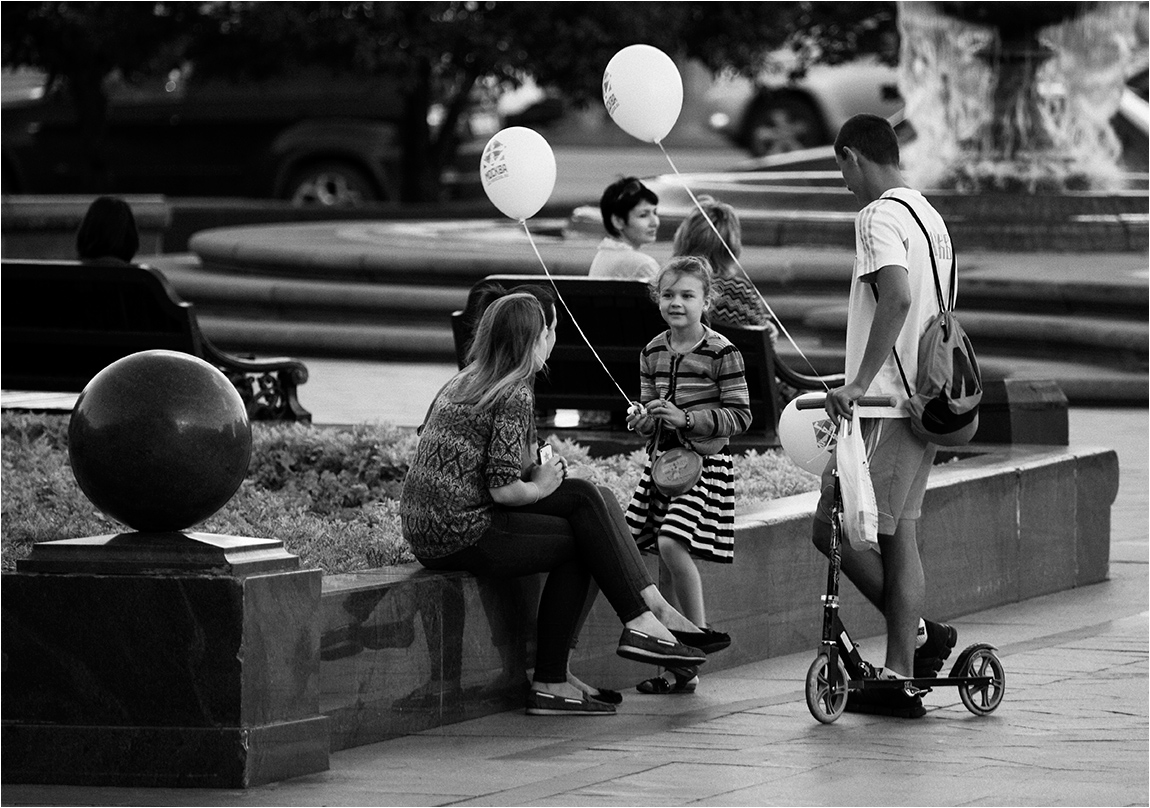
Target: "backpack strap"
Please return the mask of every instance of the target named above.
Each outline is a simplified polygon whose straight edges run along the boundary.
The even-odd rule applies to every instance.
[[[906,208],[920,228],[926,241],[930,258],[935,285],[936,297],[941,311],[948,311],[942,293],[936,258],[929,233],[914,209],[908,202],[893,196],[883,198],[897,202]],[[951,302],[949,310],[953,310],[956,300],[956,278],[957,270],[956,255],[952,248],[951,286],[950,284]],[[906,391],[908,398],[914,397],[896,349],[892,345],[892,352]],[[877,303],[878,297],[877,289],[874,284],[869,284]]]
[[[956,304],[957,270],[956,253],[952,250],[952,258],[950,292],[950,305],[949,310],[942,295],[940,279],[933,244],[928,231],[915,210],[907,201],[894,196],[884,197],[903,205],[909,212],[922,231],[927,243],[935,284],[936,296],[941,311],[953,310]]]
[[[908,399],[913,397],[913,392],[910,387],[904,370],[896,349],[892,345],[892,352],[904,386]],[[868,284],[870,287],[877,303],[878,297],[877,289],[874,284]]]

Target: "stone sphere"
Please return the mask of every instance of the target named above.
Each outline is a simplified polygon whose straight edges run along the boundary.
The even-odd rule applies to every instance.
[[[104,513],[140,532],[178,531],[208,519],[232,498],[247,473],[252,444],[250,423],[240,395],[221,371],[191,354],[164,350],[149,350],[121,358],[100,371],[84,388],[74,408],[69,425],[69,459],[81,491]]]

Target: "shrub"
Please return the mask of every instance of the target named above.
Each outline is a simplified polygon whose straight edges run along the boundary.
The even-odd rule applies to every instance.
[[[415,561],[398,527],[398,498],[417,440],[412,431],[385,425],[359,425],[347,428],[326,428],[258,423],[253,425],[253,453],[247,477],[227,506],[193,529],[202,532],[278,539],[305,564],[333,574]],[[4,412],[2,419],[2,487],[0,491],[0,561],[7,572],[39,541],[123,532],[126,528],[98,511],[78,489],[67,456],[67,416]],[[753,508],[772,498],[815,489],[818,479],[793,465],[780,451],[751,452],[735,458],[737,501],[742,509]],[[608,487],[625,507],[642,472],[646,454],[641,450],[605,458],[591,458],[585,446],[552,438],[558,452],[568,459],[572,474]]]

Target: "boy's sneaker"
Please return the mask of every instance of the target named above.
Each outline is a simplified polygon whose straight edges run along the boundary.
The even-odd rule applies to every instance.
[[[845,708],[845,712],[915,719],[925,716],[927,712],[922,702],[921,694],[909,694],[905,688],[876,688],[850,691]]]
[[[958,632],[952,625],[924,620],[926,628],[926,642],[914,652],[914,678],[930,678],[937,677],[944,663],[957,643]]]

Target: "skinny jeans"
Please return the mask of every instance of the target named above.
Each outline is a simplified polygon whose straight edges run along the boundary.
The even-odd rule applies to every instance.
[[[567,479],[552,494],[531,505],[516,507],[496,506],[490,526],[475,544],[447,556],[420,561],[426,568],[467,571],[478,576],[511,577],[548,572],[540,600],[537,624],[537,653],[534,680],[547,683],[566,682],[570,648],[593,580],[597,583],[623,624],[649,610],[640,593],[653,582],[626,525],[624,513],[610,490],[579,479]]]

